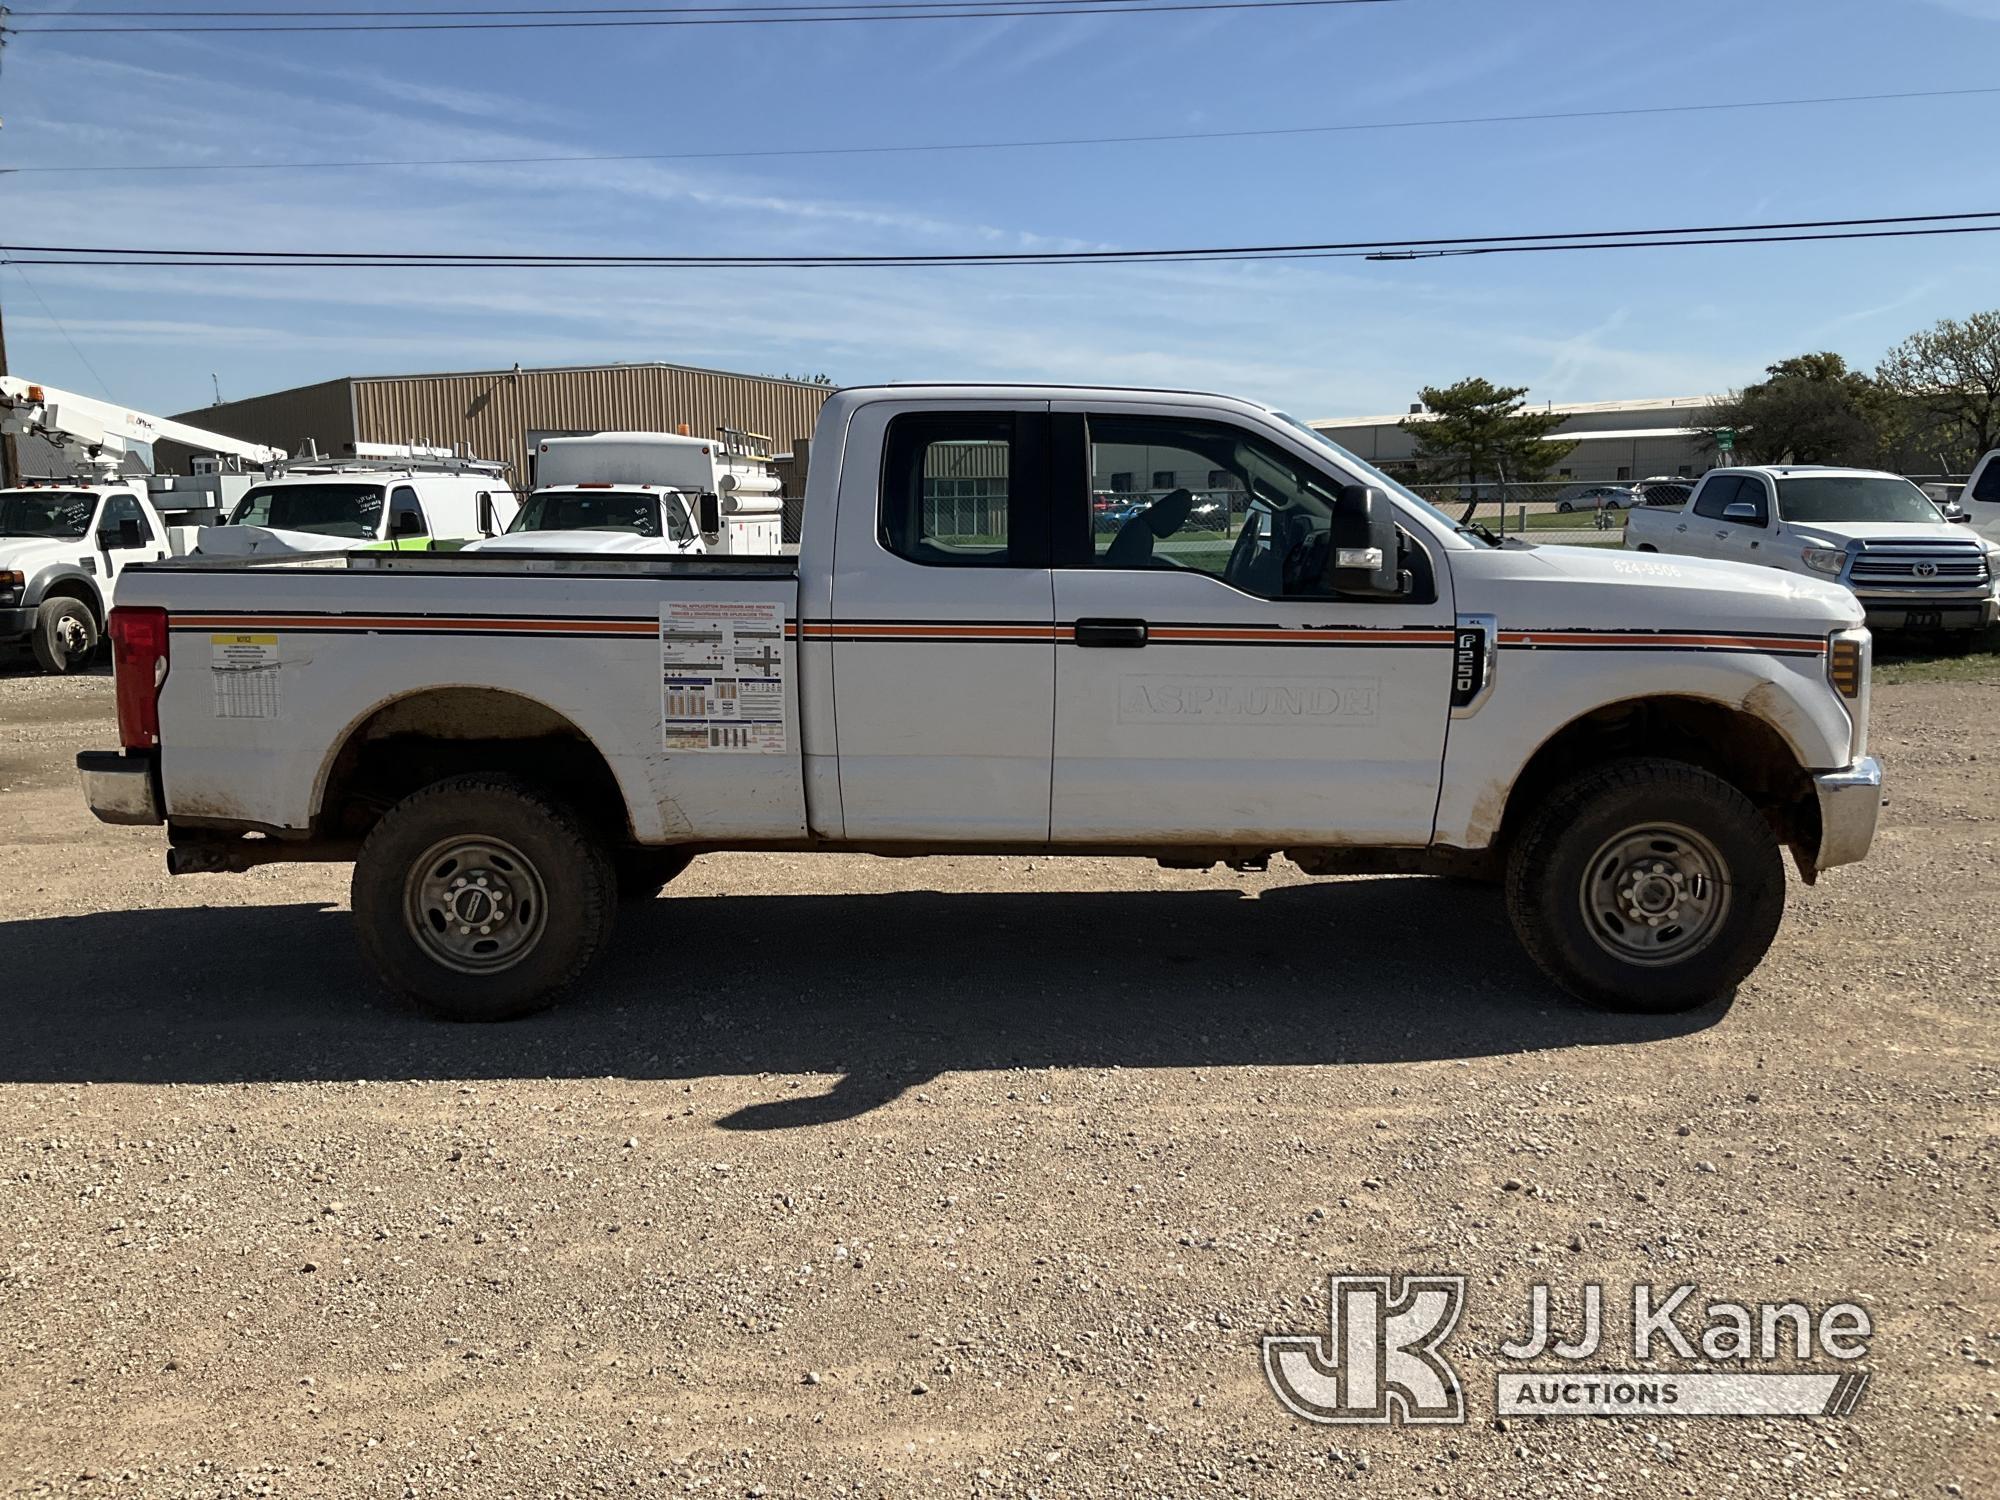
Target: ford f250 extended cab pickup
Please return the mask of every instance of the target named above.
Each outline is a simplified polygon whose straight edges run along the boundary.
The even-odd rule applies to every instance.
[[[1593,1002],[1640,1011],[1686,1007],[1726,991],[1757,965],[1780,923],[1788,847],[1808,880],[1867,852],[1881,805],[1881,768],[1867,753],[1870,638],[1854,595],[1832,583],[1718,562],[1507,542],[1461,526],[1291,418],[1249,401],[1162,390],[913,385],[842,391],[823,408],[797,559],[363,553],[306,563],[180,560],[129,570],[112,623],[122,748],[79,757],[89,803],[109,822],[166,823],[173,871],[236,871],[274,860],[352,860],[354,914],[364,950],[391,986],[452,1018],[503,1018],[547,1002],[606,945],[618,896],[650,897],[701,851],[1086,852],[1147,856],[1176,867],[1258,867],[1281,852],[1310,874],[1428,873],[1498,880],[1525,948],[1555,981]],[[1163,493],[1107,533],[1094,525],[1091,494],[1140,471]],[[1190,528],[1195,486],[1232,496],[1226,528]]]
[[[1628,518],[1624,546],[1635,551],[1719,558],[1835,580],[1849,587],[1863,604],[1868,625],[1879,630],[1970,631],[1995,623],[1995,563],[2000,547],[1947,520],[1935,504],[1909,480],[1883,472],[1810,466],[1763,466],[1710,470],[1684,505],[1677,509],[1634,509]]]

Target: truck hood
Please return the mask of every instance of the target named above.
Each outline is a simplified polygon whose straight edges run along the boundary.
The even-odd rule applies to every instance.
[[[1792,536],[1805,545],[1843,548],[1850,539],[1867,542],[1886,541],[1903,541],[1960,543],[1970,540],[1967,527],[1940,521],[1934,524],[1921,522],[1911,523],[1859,522],[1843,523],[1821,522],[1786,522]]]
[[[698,551],[694,544],[626,532],[599,530],[558,530],[509,533],[467,544],[463,551],[675,555]]]
[[[248,525],[204,526],[199,531],[196,550],[206,556],[234,557],[346,552],[371,545],[371,539],[350,538]]]
[[[1862,625],[1864,612],[1853,594],[1836,583],[1770,568],[1719,560],[1581,546],[1545,545],[1452,555],[1458,610],[1497,614],[1503,628],[1554,629],[1592,628],[1774,631],[1792,629],[1815,634]]]
[[[59,563],[75,563],[79,558],[89,555],[89,542],[84,538],[66,540],[8,537],[0,537],[0,570],[21,572],[31,577],[42,568]]]

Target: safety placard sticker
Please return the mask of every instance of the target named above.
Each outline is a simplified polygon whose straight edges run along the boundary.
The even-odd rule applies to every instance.
[[[215,717],[237,719],[276,719],[281,712],[279,638],[274,634],[216,634],[211,636],[211,676]]]
[[[663,747],[668,751],[781,752],[787,750],[783,604],[677,601],[662,604],[660,618]]]

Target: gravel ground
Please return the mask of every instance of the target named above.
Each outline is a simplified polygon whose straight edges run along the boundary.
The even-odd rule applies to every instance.
[[[1117,861],[710,857],[623,927],[617,953],[570,1008],[500,1028],[449,1028],[402,1012],[373,989],[347,931],[344,866],[168,880],[157,832],[95,825],[75,790],[71,753],[114,742],[109,678],[51,681],[8,667],[0,689],[0,1472],[11,1492],[181,1496],[1000,1495],[1905,1496],[1994,1493],[2000,1466],[1994,1005],[2000,998],[2000,670],[1970,682],[1879,687],[1875,720],[1894,795],[1874,858],[1794,897],[1774,953],[1728,1005],[1663,1020],[1600,1016],[1567,1003],[1528,968],[1488,890],[1427,880],[1188,875]],[[1553,1282],[1561,1312],[1591,1279],[1619,1306],[1631,1285],[1699,1282],[1704,1296],[1860,1302],[1875,1319],[1867,1396],[1846,1420],[1494,1420],[1495,1345],[1522,1329],[1527,1286]],[[1260,1375],[1259,1335],[1324,1328],[1329,1272],[1463,1272],[1471,1295],[1448,1351],[1468,1384],[1471,1421],[1456,1428],[1315,1427],[1280,1410]],[[1600,1369],[1630,1348],[1616,1317]]]

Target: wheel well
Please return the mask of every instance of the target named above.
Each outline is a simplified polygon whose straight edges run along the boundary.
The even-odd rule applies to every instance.
[[[1631,701],[1601,707],[1563,727],[1538,748],[1510,789],[1498,844],[1503,849],[1555,786],[1606,760],[1631,755],[1653,756],[1697,765],[1739,789],[1762,811],[1780,840],[1808,859],[1818,843],[1818,810],[1809,773],[1780,733],[1755,715],[1707,700],[1668,697]]]
[[[616,843],[631,839],[624,799],[607,761],[592,741],[568,719],[534,700],[491,688],[447,688],[417,694],[384,704],[353,728],[330,763],[315,821],[315,835],[328,839],[363,838],[387,809],[414,791],[443,778],[475,772],[496,772],[520,776],[555,791]]]
[[[101,636],[105,627],[104,614],[96,591],[82,578],[72,576],[58,579],[50,583],[42,593],[43,602],[59,598],[70,598],[81,602],[89,613],[96,629]]]

